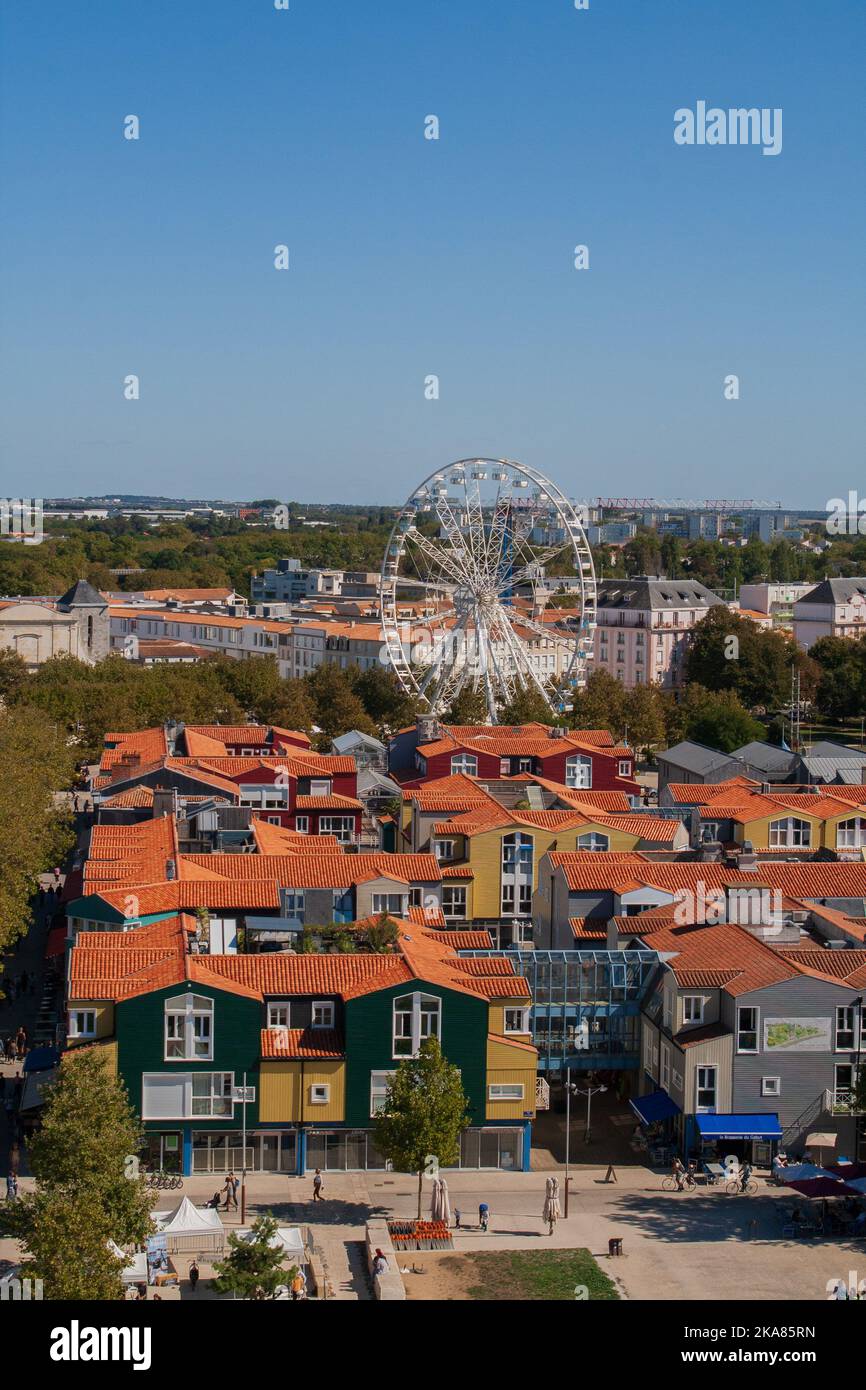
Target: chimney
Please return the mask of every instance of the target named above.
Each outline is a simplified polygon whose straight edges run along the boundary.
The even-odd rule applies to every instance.
[[[165,868],[166,880],[170,882],[176,880],[177,876],[177,867],[175,859],[170,856],[166,861]]]
[[[757,869],[758,861],[753,845],[751,841],[744,841],[742,845],[742,849],[739,857],[738,868],[744,871],[753,871]]]
[[[607,921],[606,928],[606,934],[605,949],[609,951],[614,951],[619,949],[619,934],[615,918],[612,918]]]
[[[554,740],[565,738],[568,733],[568,728],[561,726],[555,726],[550,728],[549,737]]]
[[[420,744],[437,741],[440,732],[438,719],[433,715],[422,715],[417,718],[416,723],[417,739]]]
[[[178,800],[176,788],[155,787],[153,794],[153,818],[157,819],[168,815],[175,816],[178,810]]]

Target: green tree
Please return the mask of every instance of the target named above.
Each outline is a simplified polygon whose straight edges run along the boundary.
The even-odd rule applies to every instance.
[[[789,698],[791,666],[798,654],[795,645],[780,633],[763,630],[753,621],[722,605],[710,609],[704,618],[695,625],[691,635],[686,660],[686,678],[711,690],[734,690],[746,706],[776,709]]]
[[[47,1094],[41,1127],[29,1147],[30,1164],[38,1186],[6,1213],[7,1225],[22,1243],[27,1254],[27,1273],[43,1279],[47,1297],[102,1299],[120,1295],[120,1265],[108,1246],[111,1239],[120,1245],[142,1242],[152,1229],[147,1194],[136,1163],[142,1135],[123,1086],[111,1070],[105,1052],[94,1048],[66,1054],[57,1079]]]
[[[0,653],[0,699],[5,700],[13,696],[26,684],[28,677],[28,670],[26,664],[18,653],[4,648]]]
[[[615,737],[621,736],[625,720],[625,692],[621,683],[602,668],[591,672],[584,687],[575,695],[571,717],[571,726],[575,729],[606,729]]]
[[[638,685],[625,694],[623,715],[629,743],[637,749],[649,750],[664,741],[665,735],[664,706],[663,695],[654,685]]]
[[[765,739],[765,728],[748,713],[733,691],[710,692],[700,687],[693,687],[690,693],[691,697],[684,711],[684,726],[680,736],[727,753],[751,741]]]
[[[410,726],[415,720],[415,703],[406,695],[393,672],[381,666],[374,666],[360,673],[355,685],[355,692],[362,702],[369,717],[378,726],[384,725],[390,730]]]
[[[557,718],[552,714],[550,706],[544,696],[533,686],[516,692],[512,700],[499,710],[499,722],[505,725],[518,726],[535,722],[549,725],[557,723]]]
[[[482,691],[466,685],[459,693],[445,714],[444,722],[448,724],[463,725],[481,725],[489,722],[489,716],[486,698]]]
[[[372,953],[385,954],[393,950],[399,938],[399,931],[396,923],[383,911],[374,922],[367,929],[364,935],[365,942]]]
[[[0,1215],[0,1228],[21,1241],[26,1249],[22,1265],[22,1278],[42,1279],[45,1297],[50,1300],[117,1300],[123,1293],[121,1274],[124,1263],[113,1254],[107,1242],[111,1239],[97,1193],[81,1190],[72,1201],[67,1193],[59,1189],[28,1194]]]
[[[276,1238],[278,1225],[271,1213],[260,1215],[252,1224],[250,1240],[242,1239],[235,1231],[228,1235],[229,1255],[214,1265],[217,1277],[211,1282],[212,1289],[219,1294],[231,1293],[245,1300],[264,1300],[273,1299],[279,1286],[291,1283],[299,1271],[296,1265],[287,1270],[282,1267],[286,1254]]]
[[[811,647],[809,655],[816,664],[819,672],[815,700],[822,714],[832,719],[842,720],[866,715],[866,643],[830,636],[821,638]]]
[[[375,725],[368,715],[361,700],[353,688],[353,675],[329,663],[321,666],[307,678],[316,711],[316,723],[324,736],[325,743],[350,730],[356,730],[376,736],[377,731]]]
[[[422,1043],[417,1057],[402,1060],[390,1079],[383,1111],[374,1119],[374,1142],[381,1153],[390,1160],[398,1171],[418,1173],[418,1219],[422,1213],[424,1175],[435,1165],[435,1169],[455,1165],[459,1160],[460,1136],[468,1124],[468,1101],[463,1089],[460,1070],[444,1057],[438,1039],[431,1037]]]

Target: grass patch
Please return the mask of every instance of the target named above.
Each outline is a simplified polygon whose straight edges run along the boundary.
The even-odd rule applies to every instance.
[[[516,1300],[574,1301],[576,1286],[586,1286],[590,1300],[618,1300],[620,1296],[614,1283],[600,1268],[595,1259],[586,1248],[569,1250],[485,1252],[468,1252],[460,1256],[468,1298],[485,1301]],[[441,1262],[448,1269],[450,1259]]]

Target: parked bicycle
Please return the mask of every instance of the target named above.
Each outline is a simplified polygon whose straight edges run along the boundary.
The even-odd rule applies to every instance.
[[[183,1188],[183,1180],[180,1175],[168,1173],[160,1171],[152,1171],[147,1176],[147,1186],[154,1189],[175,1190]]]

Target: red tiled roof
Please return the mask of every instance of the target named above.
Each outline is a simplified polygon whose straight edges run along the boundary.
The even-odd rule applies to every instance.
[[[270,1028],[261,1030],[261,1055],[263,1059],[329,1059],[342,1058],[345,1054],[344,1037],[334,1030],[308,1028],[301,1029]]]

